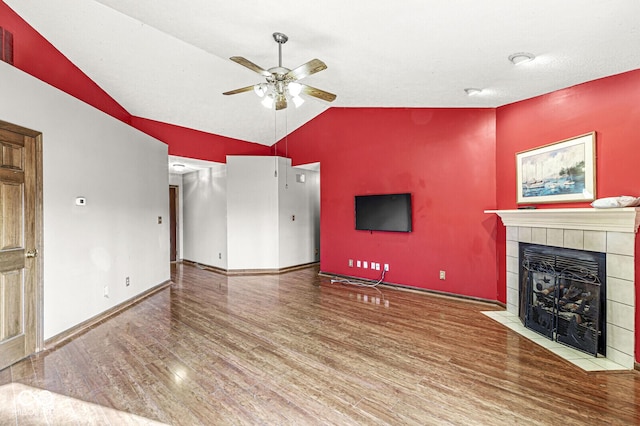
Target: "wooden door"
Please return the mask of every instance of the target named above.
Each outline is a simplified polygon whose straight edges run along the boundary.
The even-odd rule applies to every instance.
[[[40,136],[36,133],[0,121],[0,369],[5,367],[35,352],[41,344],[39,337],[38,314],[40,275],[40,263],[38,257],[39,228],[40,184]]]
[[[170,203],[169,207],[170,221],[170,261],[173,262],[177,261],[177,255],[178,225],[177,221],[178,213],[177,211],[178,207],[178,186],[169,186],[169,199]]]

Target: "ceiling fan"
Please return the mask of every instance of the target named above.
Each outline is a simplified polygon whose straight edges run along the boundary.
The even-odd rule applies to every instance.
[[[272,37],[278,44],[279,61],[277,66],[266,70],[252,62],[240,56],[234,56],[229,59],[265,77],[267,83],[261,83],[226,92],[222,95],[232,95],[253,90],[259,96],[263,98],[262,104],[271,109],[274,105],[276,110],[285,109],[290,98],[297,107],[305,101],[298,95],[304,94],[330,102],[334,101],[337,95],[310,86],[298,83],[297,81],[327,68],[326,64],[318,59],[314,59],[292,70],[282,66],[282,45],[288,41],[288,37],[284,33],[275,32]]]

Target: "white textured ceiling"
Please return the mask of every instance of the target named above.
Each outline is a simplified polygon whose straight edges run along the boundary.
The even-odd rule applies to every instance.
[[[640,68],[640,0],[540,0],[532,1],[496,0],[359,0],[282,0],[275,2],[252,0],[3,0],[127,110],[133,115],[266,145],[290,132],[331,107],[496,107],[602,77]],[[283,65],[291,69],[316,57],[324,61],[329,68],[302,81],[338,95],[332,104],[310,98],[299,108],[290,107],[277,113],[263,108],[254,92],[223,97],[222,92],[262,82],[262,77],[227,59],[232,56],[243,56],[266,69],[277,65],[277,45],[270,34],[277,31],[289,35],[289,41],[283,45]],[[506,59],[510,54],[523,51],[535,54],[536,60],[516,67]],[[464,87],[484,88],[480,95],[466,96]]]

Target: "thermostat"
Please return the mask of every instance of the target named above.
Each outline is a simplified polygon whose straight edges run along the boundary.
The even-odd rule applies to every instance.
[[[86,198],[84,197],[77,197],[75,201],[75,204],[78,206],[85,206],[86,204]]]

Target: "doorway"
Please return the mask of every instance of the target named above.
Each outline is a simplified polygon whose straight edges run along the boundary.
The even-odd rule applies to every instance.
[[[169,188],[169,205],[170,227],[170,261],[175,263],[178,259],[178,222],[179,214],[178,216],[179,202],[179,187],[171,185]]]
[[[0,216],[0,370],[42,349],[43,345],[43,298],[42,255],[43,251],[42,200],[42,134],[38,132],[5,122],[0,121],[0,205],[2,209]]]

